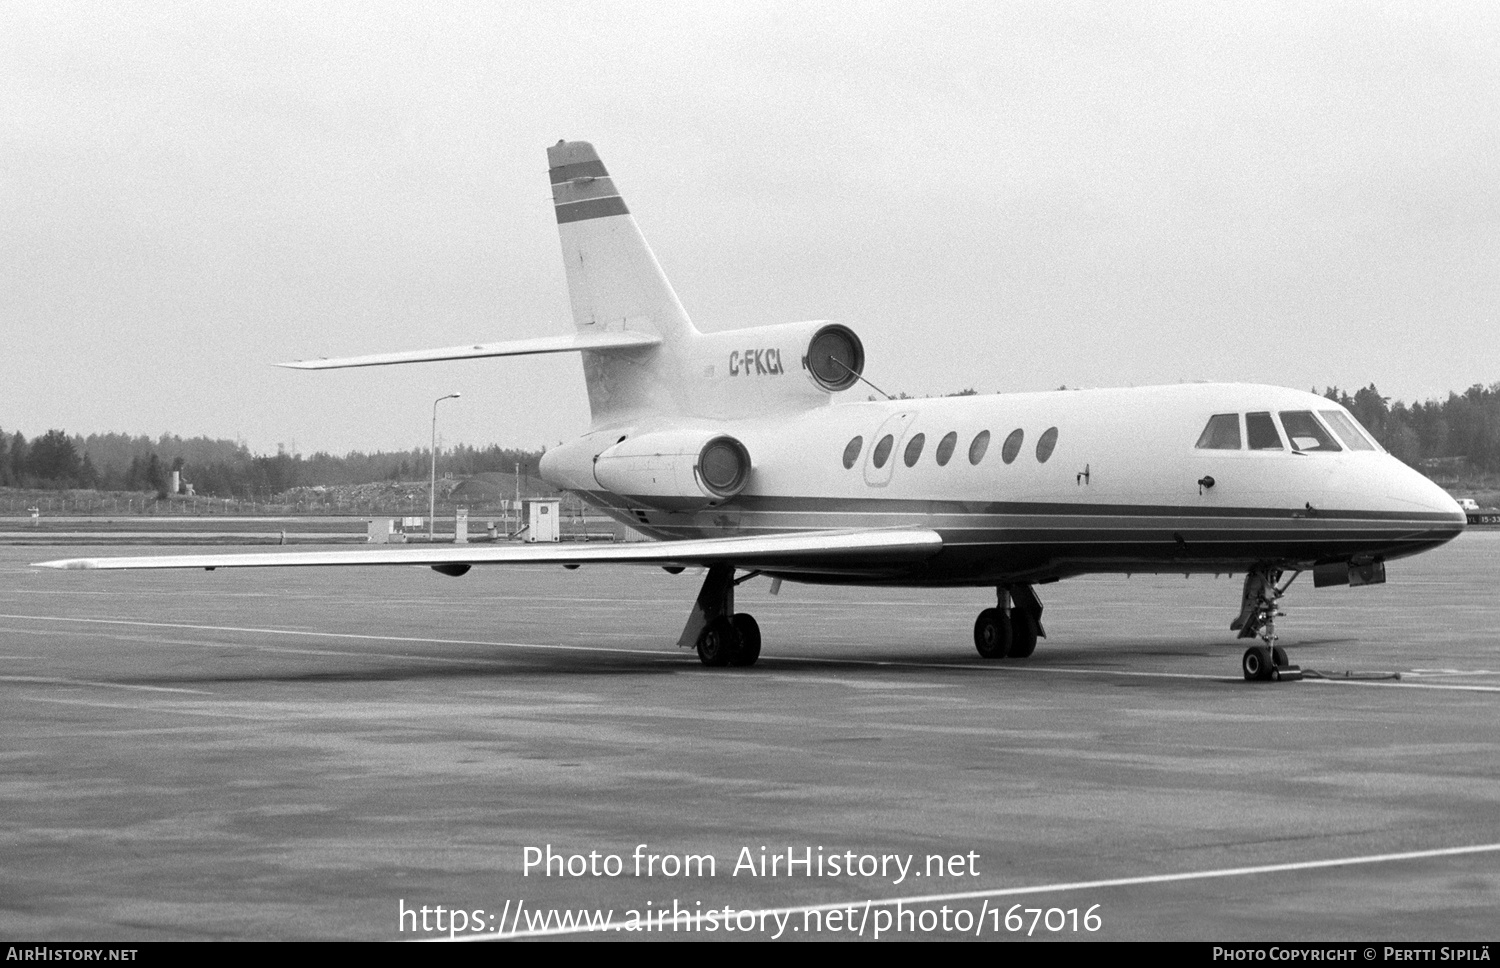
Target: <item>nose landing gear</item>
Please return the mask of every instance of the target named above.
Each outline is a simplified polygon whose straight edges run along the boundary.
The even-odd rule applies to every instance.
[[[1247,681],[1293,681],[1303,678],[1300,667],[1289,663],[1285,650],[1276,645],[1275,617],[1282,615],[1276,604],[1300,573],[1294,572],[1284,585],[1277,587],[1283,571],[1271,565],[1262,565],[1246,574],[1240,614],[1229,628],[1238,631],[1238,638],[1260,638],[1262,643],[1248,647],[1242,657],[1242,674]]]

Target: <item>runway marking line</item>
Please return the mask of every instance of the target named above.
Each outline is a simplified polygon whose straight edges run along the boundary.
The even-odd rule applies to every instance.
[[[895,905],[922,906],[951,902],[1183,882],[1389,863],[1405,861],[1500,852],[1500,843],[1309,861],[1072,882],[951,893],[813,904],[742,912],[758,919],[837,910],[883,908]],[[513,932],[416,939],[431,942],[465,942],[502,940],[591,933],[601,930],[586,927],[556,927]],[[692,927],[719,913],[715,911],[662,921],[661,928],[667,925]],[[623,924],[602,930],[623,931]]]
[[[659,658],[673,654],[659,650],[559,644],[528,643],[351,633],[257,627],[224,626],[0,613],[0,619],[63,622],[201,631],[233,632],[367,641],[446,645],[466,645],[549,651],[569,651],[653,656]],[[1067,668],[943,662],[773,655],[765,657],[773,661],[800,663],[826,663],[863,666],[949,670],[973,670],[997,673],[1061,674],[1180,679],[1220,682],[1237,682],[1233,677],[1217,675],[1089,668]],[[1324,678],[1303,681],[1336,685],[1496,693],[1500,693],[1500,686],[1468,685]],[[433,662],[481,662],[487,660],[394,655],[381,657]],[[691,659],[691,654],[676,655],[687,665]],[[367,655],[363,653],[324,653],[330,654]],[[705,669],[703,674],[718,675]]]

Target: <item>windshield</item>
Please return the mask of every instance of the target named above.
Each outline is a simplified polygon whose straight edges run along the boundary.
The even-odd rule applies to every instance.
[[[1342,451],[1341,447],[1316,419],[1311,411],[1281,411],[1280,416],[1282,425],[1295,450],[1306,452],[1327,451]]]
[[[1350,450],[1375,450],[1376,446],[1362,433],[1358,425],[1352,418],[1342,411],[1332,410],[1319,411],[1322,417]]]

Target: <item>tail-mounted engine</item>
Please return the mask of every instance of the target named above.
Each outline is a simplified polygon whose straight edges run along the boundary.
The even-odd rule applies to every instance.
[[[862,342],[848,326],[824,321],[811,321],[699,334],[692,340],[690,354],[684,362],[682,384],[676,388],[682,410],[697,416],[734,418],[756,416],[823,405],[832,393],[852,388],[862,372],[865,360]]]
[[[813,335],[804,358],[805,368],[815,383],[829,393],[851,388],[862,373],[864,362],[864,353],[861,341],[853,331],[841,324],[826,324]]]
[[[738,495],[748,483],[752,467],[749,453],[739,440],[726,434],[691,430],[670,430],[629,437],[598,454],[593,466],[596,482],[610,492],[662,510],[699,510],[720,504]]]

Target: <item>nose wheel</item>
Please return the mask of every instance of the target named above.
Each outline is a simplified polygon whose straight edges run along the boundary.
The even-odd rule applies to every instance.
[[[1242,657],[1242,671],[1246,681],[1275,681],[1285,678],[1301,678],[1300,667],[1290,665],[1285,650],[1278,646],[1255,645],[1247,649]]]
[[[1240,615],[1231,625],[1231,630],[1237,630],[1240,638],[1260,638],[1262,643],[1248,647],[1242,656],[1242,673],[1246,681],[1294,681],[1302,678],[1301,668],[1290,663],[1284,649],[1276,645],[1275,617],[1285,615],[1278,610],[1277,603],[1297,576],[1296,572],[1282,585],[1278,586],[1282,570],[1269,566],[1262,566],[1247,573]]]

